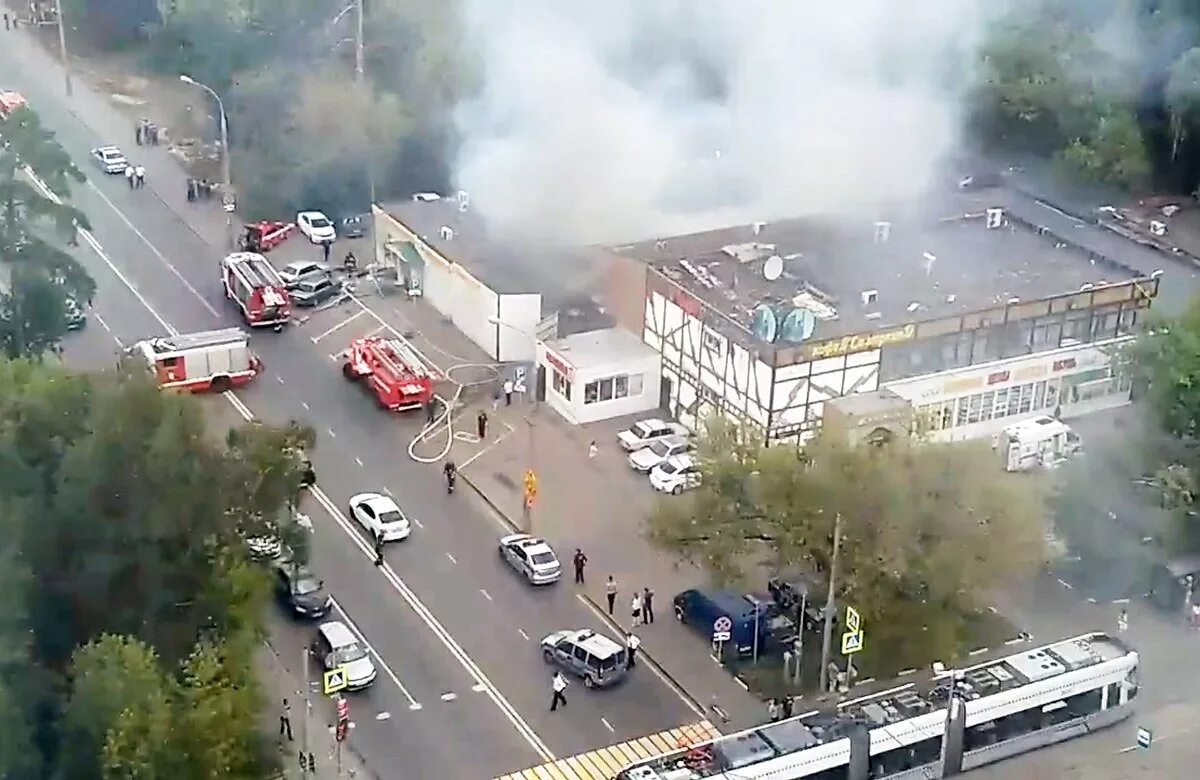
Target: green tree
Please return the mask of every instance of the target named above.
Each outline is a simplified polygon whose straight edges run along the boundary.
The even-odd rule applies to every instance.
[[[1141,130],[1133,112],[1127,109],[1118,109],[1107,115],[1100,117],[1094,130],[1089,136],[1072,140],[1060,153],[1060,160],[1088,181],[1131,189],[1147,183],[1150,172],[1150,165]]]
[[[925,663],[931,658],[951,658],[958,650],[977,595],[1019,580],[1045,563],[1043,493],[1039,482],[1005,474],[990,447],[976,444],[940,444],[894,441],[884,446],[849,446],[832,435],[817,437],[799,453],[788,447],[765,448],[725,421],[712,421],[699,450],[702,484],[685,499],[663,501],[651,520],[651,537],[703,566],[719,580],[742,579],[764,565],[769,572],[823,575],[830,569],[835,524],[841,527],[838,598],[857,607],[872,626],[872,645],[886,649],[893,663]]]
[[[1166,102],[1170,117],[1171,135],[1171,158],[1175,159],[1178,155],[1181,145],[1188,135],[1192,127],[1200,121],[1200,47],[1193,47],[1180,56],[1171,67],[1165,90]]]
[[[4,141],[0,146],[0,258],[9,281],[0,285],[0,347],[10,357],[40,355],[58,343],[67,331],[67,297],[90,302],[95,290],[94,282],[75,258],[63,248],[63,242],[75,235],[76,226],[88,227],[87,218],[68,203],[70,182],[82,182],[85,178],[34,112],[24,107],[12,113],[2,126]],[[31,182],[27,171],[33,170],[49,191],[45,192]]]

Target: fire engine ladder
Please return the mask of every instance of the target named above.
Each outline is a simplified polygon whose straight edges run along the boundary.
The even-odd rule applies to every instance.
[[[398,339],[381,340],[380,345],[388,351],[404,364],[403,366],[396,365],[388,353],[381,349],[378,354],[380,359],[394,375],[398,377],[406,373],[419,378],[429,377],[429,373],[425,366],[424,362],[409,345]]]

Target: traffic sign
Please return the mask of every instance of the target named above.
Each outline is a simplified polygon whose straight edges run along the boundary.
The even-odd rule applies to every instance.
[[[731,631],[732,625],[731,619],[727,616],[721,616],[714,621],[713,628],[714,634],[723,632],[726,633]]]
[[[228,213],[233,213],[236,209],[236,202],[234,196],[230,193],[226,193],[222,199],[223,210]]]
[[[861,630],[854,632],[846,632],[842,634],[841,643],[841,651],[843,655],[851,655],[862,651],[864,643],[864,634]]]
[[[1153,736],[1153,732],[1149,729],[1142,727],[1138,727],[1137,730],[1136,743],[1139,748],[1144,749],[1149,749],[1152,743]]]
[[[337,720],[340,722],[349,720],[349,705],[348,700],[344,696],[337,699]]]
[[[730,632],[726,631],[715,631],[713,635],[713,642],[722,642],[729,641],[731,637]]]
[[[339,721],[336,726],[335,731],[335,738],[337,742],[344,742],[347,736],[348,726],[348,721]]]
[[[348,679],[347,672],[345,667],[338,667],[324,673],[323,680],[323,690],[325,695],[331,695],[337,692],[345,689],[348,685]]]
[[[861,626],[862,622],[860,614],[854,607],[847,606],[845,612],[845,632],[851,634],[861,632]]]

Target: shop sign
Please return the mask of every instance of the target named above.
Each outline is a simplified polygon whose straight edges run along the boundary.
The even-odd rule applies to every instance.
[[[947,395],[951,395],[978,388],[983,385],[983,378],[976,376],[952,380],[945,382],[942,389],[943,394]]]
[[[987,376],[987,385],[991,385],[1008,381],[1011,375],[1011,371],[1005,371],[995,372]]]
[[[1047,365],[1041,364],[1020,369],[1013,372],[1012,379],[1016,381],[1042,378],[1047,375]]]
[[[546,362],[555,370],[566,378],[570,382],[574,382],[574,370],[572,366],[547,349],[544,353]]]
[[[1053,371],[1058,372],[1074,368],[1076,365],[1076,359],[1073,357],[1055,361],[1053,364]]]
[[[839,339],[813,345],[809,351],[812,359],[819,359],[842,356],[853,353],[882,348],[887,345],[905,342],[915,338],[916,328],[915,324],[909,324],[897,329],[876,333],[850,335]]]

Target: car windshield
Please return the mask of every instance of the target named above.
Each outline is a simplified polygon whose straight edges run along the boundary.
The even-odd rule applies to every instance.
[[[670,447],[664,440],[657,440],[647,448],[656,455],[663,458],[667,457],[670,453]]]
[[[316,268],[314,265],[307,263],[295,263],[287,266],[286,271],[296,276],[300,276]]]
[[[398,511],[393,510],[380,513],[379,518],[381,524],[388,525],[403,522],[404,518],[402,514]]]
[[[368,656],[365,650],[359,643],[355,642],[335,649],[334,653],[335,659],[338,665],[348,664]]]
[[[327,282],[321,281],[311,281],[302,283],[300,286],[301,291],[308,292],[315,292],[327,286]]]
[[[619,663],[623,662],[624,650],[622,650],[606,658],[596,658],[597,665],[600,670],[606,672],[616,669]]]
[[[304,576],[295,581],[293,588],[293,592],[297,595],[306,595],[314,593],[321,589],[319,581],[309,576]]]
[[[668,461],[668,462],[661,464],[659,468],[666,475],[675,475],[681,468],[676,464]]]
[[[531,561],[536,565],[544,566],[556,563],[557,561],[553,553],[549,552],[534,553],[531,558]]]
[[[655,430],[647,423],[636,423],[631,430],[634,435],[641,439],[650,438]]]
[[[311,223],[313,227],[320,228],[328,227],[330,224],[326,218],[322,217],[315,217],[311,219]]]

